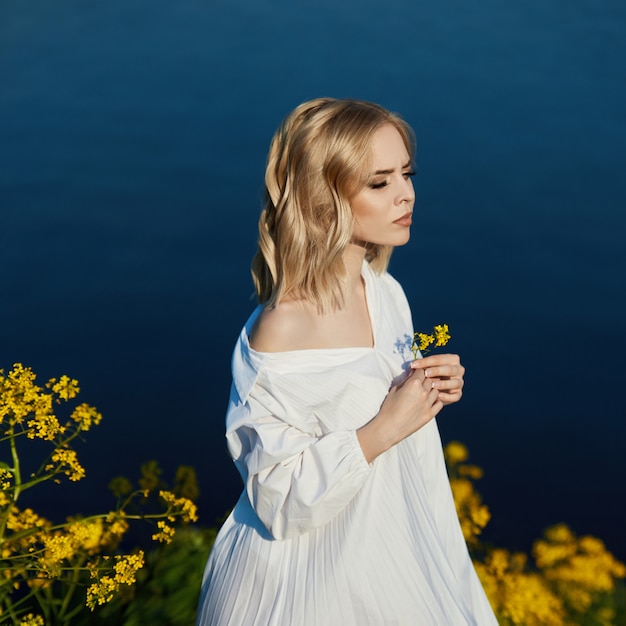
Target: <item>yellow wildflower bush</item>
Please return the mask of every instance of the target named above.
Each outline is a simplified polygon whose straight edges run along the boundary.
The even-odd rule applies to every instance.
[[[50,379],[40,387],[31,368],[16,363],[8,373],[0,370],[0,518],[0,623],[24,626],[39,626],[45,624],[68,624],[87,607],[92,609],[113,599],[118,592],[133,585],[137,573],[144,565],[143,551],[135,550],[130,554],[119,553],[119,546],[132,521],[146,521],[156,526],[155,540],[170,541],[175,531],[175,523],[197,521],[196,505],[183,494],[198,492],[193,469],[179,468],[174,491],[170,491],[159,477],[160,470],[155,462],[144,464],[138,487],[122,477],[117,479],[110,485],[118,501],[114,510],[85,517],[73,516],[58,524],[44,518],[29,507],[19,507],[18,501],[24,492],[46,482],[77,481],[85,478],[85,471],[72,444],[75,439],[99,424],[102,417],[95,408],[83,402],[67,412],[67,419],[62,419],[63,405],[80,393],[78,381],[67,376]],[[30,440],[38,440],[48,447],[48,454],[34,471],[25,471],[20,453]]]
[[[626,566],[617,560],[607,549],[600,539],[590,536],[577,537],[565,524],[558,524],[546,530],[542,539],[535,541],[532,551],[536,566],[555,591],[563,600],[571,615],[586,615],[592,610],[598,599],[614,592],[616,579],[626,577]],[[601,618],[597,620],[599,624],[612,624],[614,615],[613,608],[604,606]]]
[[[539,574],[527,570],[527,556],[521,553],[511,553],[507,550],[494,548],[487,551],[484,560],[475,562],[476,570],[494,610],[498,616],[501,625],[510,624],[529,626],[563,626],[565,614],[562,600],[552,592],[546,582]]]
[[[478,544],[478,537],[490,519],[490,513],[488,508],[482,501],[480,494],[475,491],[472,480],[481,478],[483,473],[479,467],[465,463],[469,456],[467,449],[462,443],[454,441],[447,445],[444,451],[450,479],[450,483],[465,541],[471,546]]]
[[[617,580],[626,577],[626,566],[617,560],[606,548],[601,540],[590,536],[577,537],[573,531],[563,523],[546,529],[542,538],[534,542],[532,553],[534,563],[523,553],[512,553],[507,550],[482,543],[478,537],[489,520],[489,512],[471,481],[481,478],[482,468],[466,463],[469,457],[466,446],[458,442],[451,442],[444,449],[453,494],[463,533],[473,555],[476,570],[501,626],[579,626],[583,623],[598,626],[617,626],[614,594]]]

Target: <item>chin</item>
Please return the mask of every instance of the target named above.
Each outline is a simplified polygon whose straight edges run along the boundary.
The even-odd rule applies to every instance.
[[[410,229],[407,228],[401,232],[392,233],[387,236],[371,237],[373,238],[366,237],[358,239],[354,239],[352,243],[366,247],[369,245],[375,245],[396,247],[406,245],[410,239]]]
[[[410,231],[407,229],[406,233],[405,233],[400,236],[395,236],[393,241],[386,242],[382,245],[389,245],[395,247],[406,245],[410,239]]]

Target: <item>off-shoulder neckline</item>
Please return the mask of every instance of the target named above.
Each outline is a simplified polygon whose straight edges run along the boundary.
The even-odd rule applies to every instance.
[[[370,267],[368,262],[364,260],[362,265],[361,276],[363,278],[367,312],[371,329],[372,341],[372,346],[353,346],[297,349],[284,351],[267,352],[255,350],[251,345],[249,339],[249,333],[257,319],[263,309],[263,304],[258,305],[242,330],[242,338],[248,351],[260,358],[265,359],[270,359],[297,355],[342,354],[353,352],[370,352],[377,349],[377,332],[375,307],[373,301],[375,297],[373,291],[371,283],[371,274],[374,270]]]

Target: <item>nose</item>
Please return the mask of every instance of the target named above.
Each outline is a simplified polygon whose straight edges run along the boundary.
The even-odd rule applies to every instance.
[[[409,203],[413,203],[415,199],[415,196],[413,184],[411,178],[402,176],[401,178],[401,182],[399,185],[396,197],[396,204]]]

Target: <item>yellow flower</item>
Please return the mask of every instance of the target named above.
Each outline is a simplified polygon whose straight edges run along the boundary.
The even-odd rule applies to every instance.
[[[104,604],[112,600],[116,591],[119,587],[115,582],[113,578],[109,576],[103,576],[98,578],[98,581],[89,586],[87,592],[86,605],[92,610],[98,605]]]
[[[525,572],[526,556],[520,553],[512,554],[502,549],[493,549],[486,557],[484,563],[475,563],[476,570],[494,610],[500,618],[504,618],[507,624],[530,626],[563,626],[565,613],[562,602],[549,588],[539,575]]]
[[[134,584],[136,572],[144,566],[144,553],[140,550],[135,554],[120,556],[115,556],[116,562],[114,566],[115,574],[115,581],[119,584],[123,584],[130,585]]]
[[[45,626],[44,618],[42,616],[29,613],[19,622],[19,626]]]
[[[116,591],[118,591],[121,585],[133,585],[136,579],[136,572],[144,566],[144,554],[142,550],[135,554],[129,555],[116,556],[113,568],[113,576],[108,575],[100,576],[98,569],[92,568],[91,576],[98,579],[87,590],[87,598],[86,603],[89,608],[93,610],[97,605],[101,605],[112,600]]]
[[[470,479],[474,480],[482,477],[483,473],[482,468],[464,463],[470,457],[467,448],[461,442],[453,441],[445,446],[444,453],[450,477],[450,484],[457,512],[464,537],[469,545],[478,545],[478,537],[490,519],[490,513],[488,508],[482,501],[480,494],[476,491]]]
[[[79,547],[90,555],[96,554],[100,551],[104,528],[104,521],[100,518],[90,520],[79,520],[72,523],[67,527],[67,532],[70,536],[73,543],[76,547]]]
[[[75,397],[79,394],[80,389],[78,386],[78,381],[74,379],[70,379],[67,375],[62,375],[58,382],[56,378],[51,378],[46,385],[49,388],[56,394],[58,395],[60,399],[66,401]]]
[[[160,490],[159,495],[165,502],[168,506],[168,512],[173,513],[180,514],[183,522],[197,521],[197,507],[192,501],[187,498],[182,497],[178,498],[172,493],[168,491]],[[170,516],[169,519],[173,522],[174,518]]]
[[[478,536],[489,519],[489,511],[474,488],[472,480],[482,477],[482,468],[465,463],[469,457],[467,448],[459,442],[451,442],[444,449],[453,494],[463,534],[471,549],[484,556],[473,561],[479,577],[500,623],[510,626],[570,626],[583,623],[592,623],[598,626],[614,626],[616,613],[610,603],[615,601],[615,580],[626,576],[626,566],[607,551],[602,540],[589,536],[578,537],[566,524],[559,524],[545,530],[543,538],[535,542],[532,552],[537,567],[529,568],[527,555],[479,544]]]
[[[38,528],[42,529],[50,526],[50,522],[36,513],[32,509],[28,508],[21,511],[15,506],[12,508],[7,520],[7,528],[17,533],[24,530],[28,530],[32,528]]]
[[[6,529],[13,532],[5,535],[3,544],[2,558],[8,558],[14,555],[30,554],[41,544],[41,540],[52,523],[36,514],[32,509],[28,508],[21,511],[17,506],[13,505],[8,512],[6,520]]]
[[[56,416],[52,413],[38,412],[33,419],[29,420],[27,423],[29,430],[26,436],[31,439],[37,438],[49,441],[53,441],[57,435],[62,434],[65,430],[65,428],[61,426]],[[50,400],[49,395],[47,400]]]
[[[40,398],[40,388],[34,384],[35,374],[29,369],[20,364],[15,364],[10,372],[5,377],[4,370],[0,370],[0,424],[6,417],[10,426],[22,423],[24,418],[34,411],[35,406]]]
[[[85,403],[82,403],[74,409],[71,415],[71,418],[78,423],[80,430],[86,431],[90,429],[92,425],[98,425],[102,419],[102,415],[93,407]]]
[[[170,543],[173,538],[175,533],[175,529],[168,525],[165,521],[160,520],[156,523],[160,531],[152,535],[153,540],[165,543]]]
[[[436,340],[435,347],[441,347],[446,345],[451,337],[449,333],[449,329],[447,324],[434,326],[435,340]]]
[[[129,527],[129,520],[145,517],[159,520],[154,538],[168,542],[175,532],[171,524],[179,519],[185,522],[197,521],[197,509],[191,498],[199,493],[193,468],[179,468],[173,492],[161,491],[160,512],[126,514],[121,508],[106,514],[83,518],[68,518],[66,522],[54,525],[28,508],[21,510],[15,505],[22,492],[49,480],[56,482],[62,473],[75,482],[86,474],[70,444],[73,439],[100,422],[103,416],[85,402],[74,408],[68,420],[62,425],[54,412],[54,405],[73,399],[80,391],[77,381],[67,376],[49,379],[44,388],[37,386],[33,371],[17,363],[7,374],[0,369],[0,427],[5,445],[11,445],[11,450],[0,450],[5,461],[0,464],[0,624],[7,620],[7,607],[15,606],[17,617],[11,612],[15,626],[43,626],[45,620],[36,614],[27,614],[23,600],[39,602],[41,607],[60,608],[59,619],[76,614],[75,597],[71,598],[75,584],[81,584],[84,569],[92,573],[92,583],[87,590],[87,605],[93,608],[112,599],[120,587],[132,585],[144,561],[143,553],[111,557],[102,552],[116,550]],[[119,507],[134,507],[143,492],[147,503],[149,495],[163,487],[157,462],[144,464],[138,492],[125,478],[114,482]],[[28,458],[28,464],[19,463],[17,437],[26,443],[27,439],[41,439],[52,442],[52,449],[43,464]]]
[[[433,334],[417,332],[414,333],[411,349],[415,358],[418,356],[418,352],[424,355],[429,351],[429,347],[434,343],[436,347],[440,347],[445,346],[451,337],[449,333],[449,329],[447,324],[433,326]]]
[[[106,518],[106,525],[104,529],[101,542],[103,546],[111,548],[117,547],[122,537],[128,529],[129,525],[125,518],[125,515],[123,511],[116,511],[108,514]]]
[[[444,453],[448,465],[455,466],[466,461],[468,459],[469,455],[467,447],[463,444],[457,441],[452,441],[445,446]]]
[[[39,563],[43,571],[47,573],[49,577],[55,577],[59,575],[63,565],[63,561],[68,561],[73,557],[76,552],[77,547],[74,538],[69,534],[58,532],[57,533],[43,537],[44,553],[39,559]]]
[[[600,594],[612,592],[615,588],[615,579],[626,577],[626,566],[607,551],[603,542],[595,537],[585,536],[579,538],[563,523],[547,529],[544,533],[544,539],[536,541],[533,547],[533,553],[537,566],[543,574],[555,587],[568,606],[580,614],[585,614]]]
[[[476,542],[478,536],[487,524],[490,518],[490,513],[488,507],[482,503],[482,498],[474,489],[472,484],[469,480],[463,479],[452,479],[450,483],[457,512],[465,540],[471,544]]]
[[[459,476],[463,476],[474,480],[478,480],[484,476],[484,471],[479,467],[474,465],[464,464],[459,467],[458,470]]]
[[[419,344],[418,349],[422,352],[426,351],[429,346],[435,341],[435,337],[432,335],[417,332],[417,336],[419,340]]]
[[[36,590],[51,588],[54,582],[52,579],[45,577],[40,574],[34,578],[27,578],[26,582],[29,588]]]
[[[5,468],[0,468],[0,490],[7,490],[11,488],[11,484],[13,477],[13,473],[9,469]],[[1,502],[0,506],[2,506]]]
[[[74,450],[66,448],[58,448],[51,456],[52,463],[45,466],[46,471],[56,470],[65,473],[71,481],[77,481],[85,477],[85,471],[78,461],[76,452]]]

